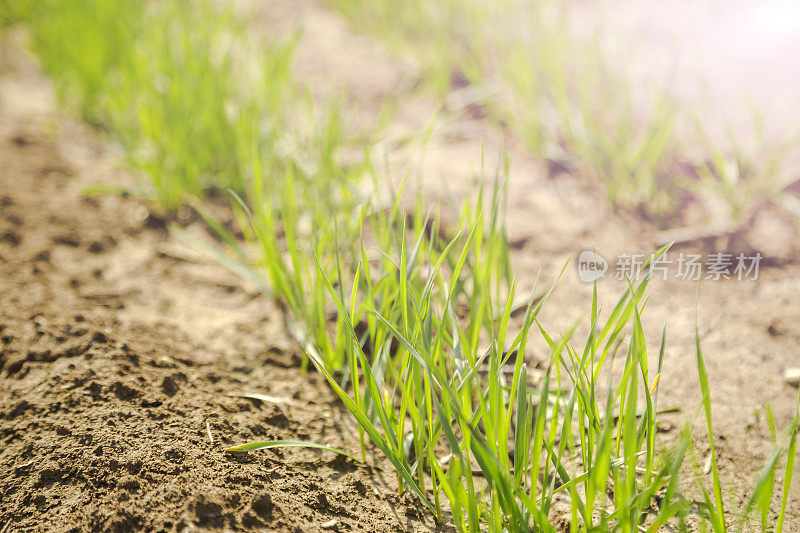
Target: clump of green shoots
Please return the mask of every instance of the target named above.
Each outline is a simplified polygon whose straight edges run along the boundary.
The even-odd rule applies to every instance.
[[[329,4],[348,18],[359,31],[366,31],[386,41],[395,52],[415,59],[421,71],[420,80],[438,94],[444,97],[451,89],[453,83],[460,84],[481,81],[485,75],[486,63],[491,45],[486,31],[476,31],[476,22],[485,21],[491,10],[493,4],[470,0],[444,0],[434,3],[417,0],[384,0],[377,2],[341,0],[328,0]]]
[[[123,147],[131,164],[149,178],[142,193],[158,204],[175,210],[183,201],[212,189],[231,188],[241,193],[245,188],[253,151],[258,147],[270,147],[268,163],[285,156],[279,150],[298,150],[285,135],[285,114],[289,108],[306,106],[304,97],[290,79],[289,66],[295,41],[291,40],[257,51],[246,41],[244,26],[228,14],[213,7],[207,2],[119,2],[115,0],[47,0],[28,4],[23,16],[31,30],[33,46],[47,72],[53,77],[60,99],[94,125],[112,132]]]
[[[505,270],[496,268],[496,259],[504,253],[502,225],[482,221],[482,210],[474,208],[476,215],[466,234],[450,241],[439,254],[420,232],[413,247],[406,245],[406,230],[395,237],[395,253],[384,252],[380,270],[366,260],[358,265],[348,295],[339,282],[331,282],[317,258],[318,269],[346,331],[350,381],[349,389],[309,342],[306,351],[361,427],[397,469],[401,488],[408,487],[442,520],[442,492],[449,502],[449,517],[462,531],[553,531],[553,504],[559,496],[569,502],[571,529],[581,531],[657,531],[668,525],[686,532],[689,517],[721,532],[738,521],[725,514],[713,440],[709,437],[714,498],[709,497],[701,478],[697,479],[705,500],[693,505],[680,491],[681,470],[693,445],[689,426],[673,450],[659,452],[656,438],[659,380],[663,364],[666,330],[662,333],[657,368],[652,373],[641,317],[650,275],[627,290],[603,323],[595,287],[592,299],[590,333],[580,352],[571,345],[575,326],[558,339],[548,334],[538,317],[552,289],[530,300],[514,337],[509,335],[515,290],[514,278],[506,285]],[[787,436],[790,445],[777,446],[739,515],[743,525],[754,508],[760,509],[762,523],[767,525],[778,459],[788,452],[779,522],[783,521],[793,468],[797,418]],[[525,356],[533,325],[548,352],[546,368],[535,384]],[[705,417],[712,436],[708,380],[698,340],[697,357]],[[621,371],[610,369],[624,348]],[[468,311],[455,313],[456,302],[466,302]],[[487,220],[499,220],[493,207]]]
[[[681,223],[681,209],[689,198],[721,200],[728,205],[733,222],[738,222],[753,196],[774,196],[776,175],[796,144],[796,135],[788,136],[767,149],[766,144],[753,153],[732,137],[722,150],[719,138],[710,143],[703,127],[691,127],[703,113],[700,105],[679,101],[668,87],[668,80],[647,84],[632,79],[632,61],[622,62],[614,49],[613,32],[601,27],[603,2],[574,3],[551,0],[513,2],[473,0],[438,2],[384,0],[379,2],[329,0],[358,29],[387,40],[398,53],[416,58],[421,68],[420,78],[430,80],[441,97],[462,90],[467,83],[475,90],[466,98],[503,124],[508,124],[529,149],[547,161],[554,172],[565,171],[593,179],[611,205],[640,212],[662,227]],[[701,154],[690,153],[689,146],[701,146]]]
[[[376,317],[376,338],[386,339],[382,348],[363,344],[354,327],[350,329],[354,366],[364,378],[367,391],[359,398],[356,387],[349,395],[310,346],[309,354],[362,426],[396,466],[402,478],[441,519],[440,493],[444,492],[450,503],[452,521],[462,530],[552,530],[550,511],[557,492],[568,493],[575,524],[631,530],[644,523],[652,495],[667,486],[671,477],[668,466],[658,464],[655,452],[655,384],[650,382],[639,308],[649,278],[623,296],[606,324],[599,326],[597,300],[593,300],[592,332],[581,355],[568,345],[573,329],[559,341],[552,338],[537,319],[550,291],[529,302],[516,336],[507,338],[515,286],[512,282],[499,315],[492,306],[493,250],[501,249],[499,232],[491,233],[479,221],[456,249],[454,240],[444,251],[454,250],[455,263],[435,255],[428,258],[438,278],[410,282],[407,256],[419,256],[400,247],[394,275],[381,278],[397,284],[390,304],[367,298],[366,312]],[[598,405],[596,388],[602,367],[619,346],[621,331],[632,319],[636,325],[626,358],[624,375],[615,387],[609,387],[604,405]],[[531,329],[535,324],[549,352],[549,364],[536,389],[529,384],[525,355]],[[475,287],[466,290],[472,316],[460,321],[453,310],[465,264],[480,268],[463,281],[475,280]],[[349,310],[329,281],[325,282],[345,324],[352,324],[357,316],[354,296],[363,282],[357,277],[352,289]],[[645,394],[646,410],[638,415],[639,394]],[[478,328],[492,341],[481,349]],[[575,459],[585,466],[585,472],[575,472]],[[614,501],[605,499],[611,483]],[[670,511],[675,515],[683,508],[674,504]],[[370,361],[376,350],[385,356]],[[485,237],[488,252],[480,252]],[[370,418],[370,406],[378,412]]]
[[[357,26],[389,40],[402,52],[410,52],[421,60],[423,78],[432,80],[441,95],[461,87],[453,87],[453,79],[485,88],[499,86],[502,97],[492,96],[477,101],[495,118],[511,125],[529,149],[556,165],[595,179],[612,205],[643,210],[655,217],[666,217],[677,207],[676,192],[682,185],[674,163],[679,148],[676,136],[676,103],[664,87],[650,87],[648,99],[635,98],[631,79],[609,52],[598,27],[583,35],[575,25],[575,7],[562,2],[494,3],[470,0],[456,3],[396,2],[331,2]],[[579,8],[592,10],[599,6],[587,5]],[[496,88],[485,93],[499,93]]]
[[[699,122],[696,127],[706,160],[695,165],[699,180],[698,192],[715,189],[727,208],[729,221],[735,224],[750,224],[756,208],[762,207],[764,201],[776,201],[791,169],[788,164],[800,136],[800,131],[781,140],[769,139],[764,129],[763,118],[758,110],[753,108],[750,115],[748,142],[736,134],[730,126],[725,129],[722,141],[714,138],[708,127]]]
[[[531,148],[548,159],[596,180],[612,205],[633,209],[642,209],[652,217],[666,216],[677,207],[675,198],[680,176],[675,176],[674,164],[679,148],[676,137],[676,102],[665,87],[634,87],[629,74],[609,49],[601,27],[592,27],[584,36],[576,26],[575,7],[559,2],[540,2],[520,16],[513,11],[504,16],[520,18],[521,22],[515,25],[506,42],[509,58],[504,74],[515,103],[509,116]]]

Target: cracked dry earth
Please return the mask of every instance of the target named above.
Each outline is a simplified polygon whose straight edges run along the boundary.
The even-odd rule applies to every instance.
[[[134,199],[82,196],[83,187],[96,181],[127,183],[125,173],[114,168],[115,157],[80,125],[55,113],[47,83],[25,58],[5,59],[0,69],[0,531],[258,530],[293,531],[425,531],[433,528],[432,520],[416,503],[398,496],[392,471],[375,455],[367,466],[331,453],[292,448],[239,454],[224,454],[224,447],[254,440],[310,440],[357,451],[354,427],[317,374],[302,375],[277,310],[225,270],[182,246],[164,229],[164,223]],[[269,393],[278,403],[230,396],[250,392]],[[199,225],[188,220],[185,226],[201,235]]]

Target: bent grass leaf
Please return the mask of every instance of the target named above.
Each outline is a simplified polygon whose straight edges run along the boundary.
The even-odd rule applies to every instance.
[[[227,448],[223,451],[233,453],[255,451],[255,450],[277,448],[297,447],[313,449],[319,449],[332,452],[349,458],[361,464],[363,461],[348,453],[329,446],[306,441],[277,440],[275,441],[268,441],[252,442]]]

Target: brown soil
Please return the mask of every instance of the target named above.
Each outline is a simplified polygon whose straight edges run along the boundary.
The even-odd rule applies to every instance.
[[[0,67],[0,467],[0,529],[111,529],[254,528],[314,530],[331,523],[340,530],[421,530],[433,526],[430,518],[409,499],[396,497],[393,470],[372,453],[366,466],[326,453],[295,449],[238,455],[223,454],[224,446],[256,439],[308,439],[356,452],[355,428],[317,375],[299,373],[297,351],[284,332],[278,310],[245,283],[179,243],[143,205],[131,199],[80,197],[83,186],[96,182],[131,184],[130,177],[116,167],[120,156],[77,123],[56,113],[46,81],[29,62],[10,52]],[[686,251],[714,246],[746,252],[759,248],[770,260],[757,281],[704,281],[697,310],[711,384],[718,452],[729,510],[740,502],[772,448],[762,406],[771,403],[778,427],[786,427],[796,407],[797,390],[782,383],[784,369],[798,365],[800,272],[796,222],[771,209],[756,216],[744,235],[690,244]],[[614,213],[577,177],[550,174],[501,130],[469,110],[448,109],[434,131],[423,161],[399,149],[389,153],[395,169],[410,165],[423,170],[421,186],[435,198],[444,182],[458,196],[475,184],[482,149],[493,155],[505,144],[512,162],[508,219],[521,291],[529,289],[541,270],[540,285],[553,281],[567,255],[594,248],[609,260],[619,253],[651,253],[660,236],[636,216]],[[270,13],[244,3],[236,5],[258,14],[256,28],[277,24],[307,27],[296,58],[298,75],[325,96],[344,90],[369,123],[383,100],[395,93],[415,66],[389,59],[385,50],[312,1],[271,2]],[[680,413],[665,416],[664,439],[671,440],[685,421],[694,421],[700,399],[694,360],[695,283],[673,279],[654,282],[644,321],[654,359],[662,325],[668,326],[665,366],[660,388],[661,406],[680,406]],[[553,332],[563,331],[588,310],[591,292],[571,266],[541,317]],[[391,135],[423,130],[438,103],[421,95],[404,101]],[[600,298],[609,308],[625,286],[607,278],[600,283]],[[241,392],[258,392],[289,400],[278,404],[228,397]],[[800,524],[800,505],[790,505],[789,524]],[[203,239],[201,225],[187,221],[189,231]],[[698,422],[695,433],[702,444],[705,426]],[[494,172],[493,157],[487,157],[488,176]],[[797,477],[792,502],[800,497]]]
[[[302,375],[276,309],[228,272],[178,243],[138,200],[88,197],[79,194],[87,184],[98,181],[131,184],[127,176],[112,165],[117,158],[81,126],[55,112],[47,85],[28,61],[5,62],[0,80],[0,432],[0,531],[103,531],[212,529],[406,531],[430,530],[433,521],[415,502],[397,495],[393,471],[374,455],[367,466],[335,454],[294,448],[242,454],[225,454],[224,447],[256,440],[309,440],[358,451],[354,427],[317,374]],[[281,401],[276,403],[229,396],[249,392],[266,393]]]

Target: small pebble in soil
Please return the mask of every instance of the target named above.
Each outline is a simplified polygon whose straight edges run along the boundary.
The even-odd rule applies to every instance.
[[[656,428],[657,432],[663,433],[667,433],[675,429],[675,425],[674,424],[670,422],[666,422],[662,421],[657,423],[657,427]]]
[[[337,519],[334,519],[330,520],[319,525],[323,529],[332,529],[336,527],[338,523]]]
[[[796,387],[800,386],[800,367],[786,369],[784,373],[784,379],[785,383],[791,386]]]

